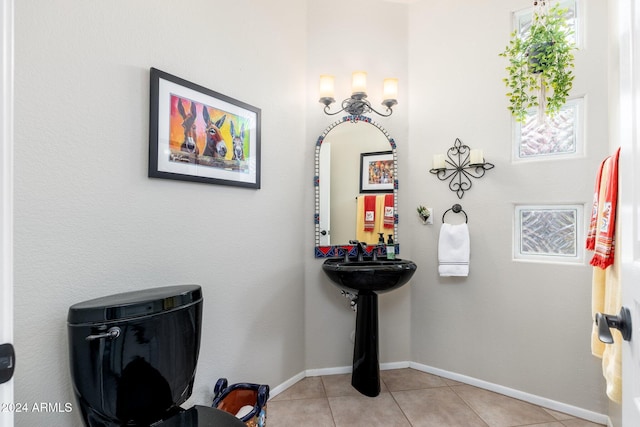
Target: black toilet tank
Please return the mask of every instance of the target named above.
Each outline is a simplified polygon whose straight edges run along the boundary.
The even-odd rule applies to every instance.
[[[177,285],[111,295],[75,304],[69,308],[67,321],[69,341],[70,365],[74,389],[85,423],[90,426],[127,425],[147,425],[171,415],[192,393],[199,350],[203,299],[201,287],[197,285]]]

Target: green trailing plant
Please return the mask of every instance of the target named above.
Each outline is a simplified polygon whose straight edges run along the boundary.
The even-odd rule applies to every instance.
[[[507,107],[518,122],[525,122],[528,110],[538,107],[540,116],[545,114],[551,118],[558,113],[568,98],[573,82],[574,54],[575,45],[568,39],[572,32],[566,22],[565,16],[568,11],[557,4],[547,10],[536,8],[529,31],[522,37],[517,30],[512,33],[510,43],[500,55],[508,59],[510,64],[506,67],[508,77],[503,79],[509,91],[507,95],[511,104]]]

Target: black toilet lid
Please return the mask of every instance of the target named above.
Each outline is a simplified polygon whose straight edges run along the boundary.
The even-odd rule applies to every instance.
[[[111,321],[120,321],[138,317],[152,315],[189,306],[202,300],[202,291],[200,285],[175,285],[134,291],[106,296],[74,304],[69,308],[67,320],[69,325],[92,324],[99,324]]]
[[[224,411],[210,407],[197,405],[189,409],[181,412],[164,421],[152,424],[152,427],[247,427],[244,423],[234,416]]]

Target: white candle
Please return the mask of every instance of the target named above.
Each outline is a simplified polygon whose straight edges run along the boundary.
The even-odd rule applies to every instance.
[[[433,169],[444,169],[446,168],[445,157],[443,154],[435,154],[433,157]]]
[[[478,149],[472,149],[470,152],[470,164],[474,165],[477,164],[484,164],[484,162],[483,151]]]

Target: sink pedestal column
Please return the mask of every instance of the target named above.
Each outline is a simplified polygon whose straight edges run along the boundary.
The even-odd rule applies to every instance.
[[[367,396],[374,397],[379,395],[380,391],[380,378],[378,352],[378,295],[373,292],[359,292],[357,302],[357,309],[354,352],[353,359],[352,386],[361,393]]]

